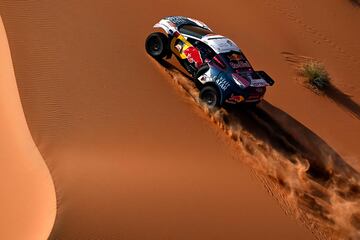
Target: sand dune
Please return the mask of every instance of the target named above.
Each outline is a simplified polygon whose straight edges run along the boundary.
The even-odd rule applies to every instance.
[[[55,190],[48,170],[38,150],[33,141],[27,126],[20,100],[13,70],[12,62],[5,31],[0,17],[0,117],[0,155],[1,169],[0,196],[1,200],[0,209],[1,213],[0,226],[0,239],[46,239],[49,235],[55,219],[56,207]]]
[[[189,8],[163,1],[152,3],[105,1],[74,1],[70,2],[8,1],[0,1],[0,9],[7,31],[22,103],[31,134],[50,170],[56,188],[58,208],[56,219],[50,239],[294,239],[312,239],[312,235],[300,222],[313,232],[318,239],[356,237],[358,218],[356,208],[360,149],[357,142],[360,132],[358,118],[343,104],[337,104],[331,99],[315,95],[297,82],[295,70],[283,53],[314,58],[324,62],[338,91],[347,95],[356,108],[359,101],[358,71],[360,50],[357,43],[359,33],[351,23],[359,20],[358,9],[346,1],[296,1],[282,0],[274,1],[228,2],[233,12],[219,11],[218,3],[196,1]],[[187,15],[204,21],[215,31],[228,36],[238,43],[256,67],[268,71],[277,82],[267,95],[265,103],[255,112],[227,111],[213,114],[204,112],[196,103],[196,91],[185,81],[186,77],[169,65],[162,66],[149,58],[144,51],[144,40],[155,22],[166,15]],[[349,203],[352,211],[343,216],[338,215]],[[179,87],[171,87],[170,82],[178,82]],[[185,88],[185,94],[175,90]]]

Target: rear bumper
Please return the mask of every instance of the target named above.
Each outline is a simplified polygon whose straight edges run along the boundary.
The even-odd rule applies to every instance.
[[[247,103],[251,103],[260,102],[262,99],[262,97],[254,98],[250,99],[246,99],[241,96],[234,96],[237,98],[231,97],[225,100],[226,103],[233,104]]]
[[[265,88],[261,88],[260,92],[258,89],[260,88],[249,88],[242,92],[233,93],[225,99],[225,102],[232,104],[236,104],[244,102],[251,103],[258,102],[262,100],[266,91],[266,89]]]
[[[254,99],[248,99],[244,101],[248,103],[258,102],[262,100],[262,97]]]

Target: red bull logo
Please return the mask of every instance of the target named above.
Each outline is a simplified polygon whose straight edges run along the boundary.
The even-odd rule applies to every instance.
[[[191,46],[189,47],[183,51],[187,58],[190,63],[195,63],[195,65],[198,69],[203,63],[203,60],[202,60],[200,52],[193,46]]]
[[[231,96],[230,98],[226,100],[226,102],[236,104],[234,103],[239,103],[243,101],[244,101],[244,97],[240,95],[239,96],[231,95]]]

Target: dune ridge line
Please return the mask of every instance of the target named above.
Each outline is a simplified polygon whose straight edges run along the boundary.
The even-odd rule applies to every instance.
[[[56,213],[56,198],[54,186],[49,170],[46,165],[31,136],[24,114],[21,104],[13,68],[10,51],[3,22],[0,15],[0,126],[0,130],[2,137],[0,140],[0,157],[2,176],[0,187],[2,191],[0,196],[1,200],[0,209],[1,213],[0,226],[0,239],[20,240],[27,239],[32,240],[47,239],[54,224]]]

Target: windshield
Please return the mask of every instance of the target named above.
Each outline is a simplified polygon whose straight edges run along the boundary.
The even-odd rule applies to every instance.
[[[236,70],[237,69],[247,69],[252,68],[250,64],[244,55],[240,52],[231,51],[231,52],[221,54],[223,58],[230,67]]]
[[[180,33],[181,33],[196,37],[196,38],[200,38],[200,39],[204,36],[212,33],[211,31],[201,27],[192,25],[182,25],[179,29]]]

